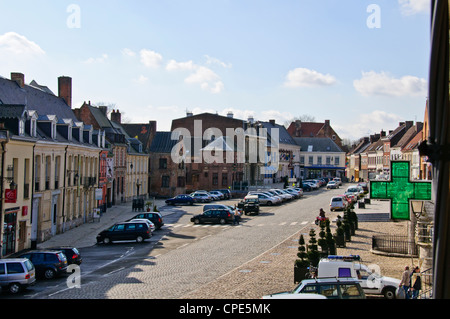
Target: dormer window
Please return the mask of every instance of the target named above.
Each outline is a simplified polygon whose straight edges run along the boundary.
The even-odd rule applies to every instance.
[[[25,121],[23,119],[19,119],[19,136],[23,136],[25,133]]]
[[[36,119],[32,118],[30,122],[30,135],[33,137],[37,137],[37,123]]]

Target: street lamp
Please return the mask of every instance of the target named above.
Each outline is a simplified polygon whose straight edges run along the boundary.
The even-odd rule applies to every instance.
[[[411,201],[411,209],[413,213],[417,219],[422,215],[424,205],[424,201]]]

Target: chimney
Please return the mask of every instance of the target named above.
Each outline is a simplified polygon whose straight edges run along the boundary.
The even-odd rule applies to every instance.
[[[274,126],[275,126],[275,121],[276,120],[272,119],[268,121],[270,122],[270,124]]]
[[[414,121],[407,121],[405,122],[406,126],[406,130],[407,129],[411,128],[414,124]]]
[[[233,111],[232,113],[231,111],[227,113],[227,117],[229,118],[233,118],[234,116]]]
[[[62,76],[58,78],[58,95],[59,97],[64,99],[66,103],[69,107],[72,107],[72,78],[64,76]]]
[[[325,120],[325,123],[323,123],[327,126],[330,126],[330,120]]]
[[[99,109],[105,117],[107,114],[107,106],[98,106]]]
[[[380,133],[380,137],[385,137],[386,136],[386,132],[382,130]]]
[[[25,84],[25,79],[24,74],[20,73],[11,72],[11,80],[16,82],[21,88],[23,88]]]
[[[120,114],[119,110],[113,110],[111,113],[111,121],[117,123],[117,124],[121,124],[121,112]]]

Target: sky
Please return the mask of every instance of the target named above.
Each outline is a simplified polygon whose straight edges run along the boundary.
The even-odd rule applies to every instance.
[[[232,111],[235,118],[246,119],[250,116],[262,121],[273,119],[280,124],[305,115],[313,116],[316,122],[329,121],[341,138],[355,140],[367,135],[395,129],[402,120],[423,121],[427,96],[430,43],[430,0],[141,0],[95,0],[36,0],[8,1],[0,0],[0,76],[10,78],[10,72],[24,72],[26,84],[33,80],[57,93],[57,77],[65,75],[73,78],[73,107],[78,108],[87,100],[96,105],[112,105],[122,113],[122,119],[129,123],[143,123],[156,120],[158,131],[170,130],[172,120],[186,116],[186,110],[196,114],[207,112],[225,115]]]

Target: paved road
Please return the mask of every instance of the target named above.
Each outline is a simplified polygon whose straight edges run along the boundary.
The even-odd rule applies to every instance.
[[[260,255],[309,225],[316,217],[321,206],[327,211],[331,195],[343,192],[342,188],[338,190],[321,190],[305,194],[304,198],[279,206],[265,207],[259,216],[244,216],[242,223],[238,226],[206,225],[194,226],[189,220],[191,216],[201,210],[200,206],[177,208],[173,208],[173,214],[169,214],[165,219],[166,227],[145,244],[131,242],[109,245],[97,245],[83,250],[82,254],[86,262],[85,269],[90,269],[81,273],[81,288],[67,288],[66,282],[60,282],[53,287],[42,291],[35,291],[27,298],[50,299],[169,299],[177,299]],[[218,296],[209,296],[213,299]]]

